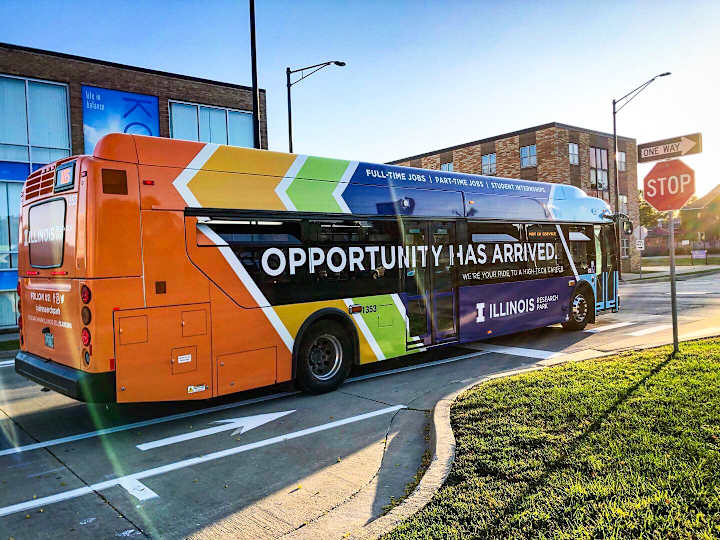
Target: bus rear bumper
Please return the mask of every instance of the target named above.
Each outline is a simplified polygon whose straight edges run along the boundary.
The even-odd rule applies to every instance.
[[[116,402],[115,385],[115,372],[89,373],[62,365],[23,351],[19,351],[15,358],[15,371],[30,380],[64,395],[80,401],[99,403]]]

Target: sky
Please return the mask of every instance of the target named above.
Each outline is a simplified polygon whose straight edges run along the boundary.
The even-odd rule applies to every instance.
[[[269,149],[287,151],[287,112],[285,70],[337,59],[347,62],[347,67],[327,67],[293,87],[294,152],[349,159],[384,162],[553,121],[612,133],[612,101],[663,71],[673,74],[657,80],[618,114],[618,133],[645,142],[702,131],[704,153],[684,158],[696,170],[697,195],[702,196],[720,182],[713,166],[720,146],[720,113],[717,106],[720,89],[720,1],[561,2],[374,0],[255,0],[259,85],[267,90]],[[0,5],[0,41],[217,80],[250,85],[248,3],[244,0],[165,1],[1,0]],[[639,181],[653,165],[639,165]]]

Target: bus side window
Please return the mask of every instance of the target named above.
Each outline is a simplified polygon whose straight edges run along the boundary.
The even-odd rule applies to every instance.
[[[486,258],[485,263],[469,264],[459,271],[459,278],[462,284],[478,284],[510,282],[526,279],[524,273],[527,267],[525,261],[515,261],[515,249],[514,245],[523,241],[523,225],[504,223],[488,223],[472,221],[467,221],[468,236],[470,243],[477,252],[479,246],[483,245]],[[505,245],[512,246],[511,252],[506,252]],[[464,255],[467,261],[467,254]]]
[[[532,251],[536,254],[534,261],[531,255],[528,263],[530,272],[529,279],[538,279],[563,276],[572,276],[573,274],[562,240],[558,233],[557,225],[541,224],[526,225],[526,237],[529,244],[537,243],[539,247]],[[548,248],[539,249],[541,245],[547,246],[548,244],[552,245],[552,251]],[[548,256],[549,251],[554,256]]]
[[[570,251],[572,257],[577,271],[579,275],[594,273],[595,248],[593,230],[592,226],[580,226],[573,225],[563,228],[569,230],[566,234]]]

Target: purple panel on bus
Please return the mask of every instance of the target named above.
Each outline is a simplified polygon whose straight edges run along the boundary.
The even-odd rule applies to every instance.
[[[566,316],[573,288],[568,285],[569,277],[559,277],[511,283],[502,283],[461,287],[459,291],[460,341],[467,342],[541,327],[564,321]]]
[[[552,185],[531,181],[483,176],[460,173],[375,164],[360,162],[350,180],[350,184],[355,184],[418,188],[425,189],[459,191],[490,195],[509,195],[517,197],[528,197],[546,201],[551,198]]]
[[[461,193],[448,191],[432,191],[397,187],[391,188],[384,186],[373,186],[353,184],[349,184],[345,189],[342,195],[352,214],[424,216],[464,216],[464,203]]]

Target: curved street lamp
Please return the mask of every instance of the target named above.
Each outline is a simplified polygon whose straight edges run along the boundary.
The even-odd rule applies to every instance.
[[[615,212],[617,215],[620,211],[619,202],[619,183],[618,160],[618,146],[616,126],[616,114],[648,86],[658,78],[671,75],[671,72],[664,72],[654,77],[628,93],[621,98],[612,100],[613,114],[613,131],[614,153],[615,207]],[[620,232],[619,227],[616,227],[616,253],[620,256]],[[620,263],[618,269],[618,273],[619,279],[622,279],[622,268]],[[617,106],[624,101],[620,107]]]
[[[292,128],[291,97],[291,87],[306,78],[327,66],[334,65],[341,67],[345,66],[346,62],[335,60],[321,63],[296,69],[286,68],[287,88],[288,118],[289,151],[288,152],[293,153]],[[291,81],[291,74],[301,72],[301,77],[294,81]],[[313,70],[308,73],[303,73],[308,70]]]

